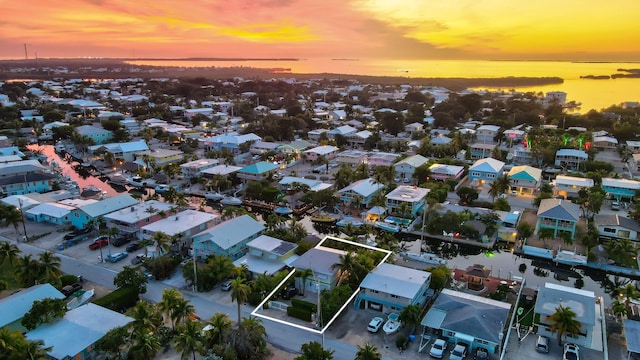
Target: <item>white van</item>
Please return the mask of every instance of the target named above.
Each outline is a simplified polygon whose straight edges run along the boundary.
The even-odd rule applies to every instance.
[[[535,350],[540,353],[548,353],[549,351],[549,338],[544,336],[538,336],[536,341],[536,345]]]

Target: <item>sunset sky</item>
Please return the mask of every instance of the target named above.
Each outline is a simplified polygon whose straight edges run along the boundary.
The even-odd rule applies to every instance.
[[[220,57],[268,58],[278,57],[309,58],[468,59],[640,61],[640,21],[636,18],[640,12],[640,0],[535,0],[521,1],[499,0],[257,0],[159,0],[155,1],[137,0],[30,0],[22,1],[0,0],[0,59],[23,59],[25,42],[30,57],[98,57],[157,58]]]

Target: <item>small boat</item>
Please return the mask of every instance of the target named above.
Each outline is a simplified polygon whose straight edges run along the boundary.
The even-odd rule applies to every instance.
[[[239,198],[231,196],[224,196],[220,201],[221,204],[225,205],[234,206],[238,206],[242,204],[242,200]]]
[[[123,185],[127,184],[128,182],[127,178],[121,173],[115,173],[110,176],[110,178],[109,182],[114,184]]]
[[[587,257],[583,255],[580,255],[575,252],[566,250],[560,250],[555,256],[553,260],[558,263],[560,263],[573,266],[578,265],[586,265],[587,261]]]
[[[288,215],[293,213],[293,210],[287,207],[278,207],[274,209],[274,213],[281,215]]]
[[[128,180],[128,184],[135,187],[144,187],[145,185],[144,179],[142,177],[138,176],[134,176]]]
[[[401,323],[399,320],[399,314],[394,312],[395,313],[390,313],[387,320],[383,326],[383,331],[384,331],[386,335],[390,335],[398,331],[401,325]]]
[[[77,294],[79,295],[74,294],[74,297],[67,304],[67,309],[70,310],[74,309],[89,302],[89,300],[91,300],[95,294],[95,290],[93,289],[89,289],[91,290],[83,291],[78,291]]]
[[[364,223],[363,221],[357,218],[351,217],[346,217],[344,218],[339,220],[336,225],[340,227],[344,227],[350,224],[355,227],[359,227],[365,224]]]
[[[205,199],[212,201],[221,201],[224,197],[224,195],[217,192],[206,192],[204,195]]]
[[[400,226],[392,224],[385,222],[376,221],[373,225],[378,228],[392,233],[398,233],[400,230]]]
[[[446,265],[448,260],[440,258],[436,255],[432,253],[419,253],[401,252],[400,255],[404,258],[411,260],[437,265]]]
[[[329,224],[337,222],[337,219],[328,215],[320,214],[311,217],[310,220],[312,222]]]

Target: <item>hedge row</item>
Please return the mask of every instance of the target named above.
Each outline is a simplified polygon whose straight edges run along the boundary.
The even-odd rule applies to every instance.
[[[310,322],[311,318],[312,312],[307,309],[294,307],[295,306],[290,306],[288,307],[287,308],[287,315],[290,316],[306,321]]]
[[[291,299],[292,306],[296,308],[301,308],[309,311],[313,313],[317,313],[317,304],[302,300],[293,298],[295,299]]]
[[[113,291],[105,296],[94,301],[95,304],[105,307],[114,311],[124,311],[134,306],[137,302],[139,300],[138,295],[138,289],[134,287],[123,287]]]

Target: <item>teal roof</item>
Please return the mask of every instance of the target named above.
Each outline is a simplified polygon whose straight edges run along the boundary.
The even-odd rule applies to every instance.
[[[121,195],[109,198],[93,203],[80,207],[79,210],[83,211],[88,215],[93,218],[113,212],[134,205],[139,204],[139,201],[127,194]]]
[[[263,161],[244,167],[238,171],[240,172],[259,175],[257,174],[263,174],[274,170],[279,168],[281,166],[278,164],[274,164],[269,162]]]
[[[540,181],[542,170],[528,166],[516,166],[511,169],[508,175],[510,179],[533,181],[537,182]]]
[[[30,310],[34,301],[38,301],[45,298],[64,299],[64,295],[50,284],[46,283],[47,284],[36,285],[20,291],[19,292],[4,298],[0,300],[0,306],[3,310],[0,313],[0,327],[3,327],[20,319]]]

